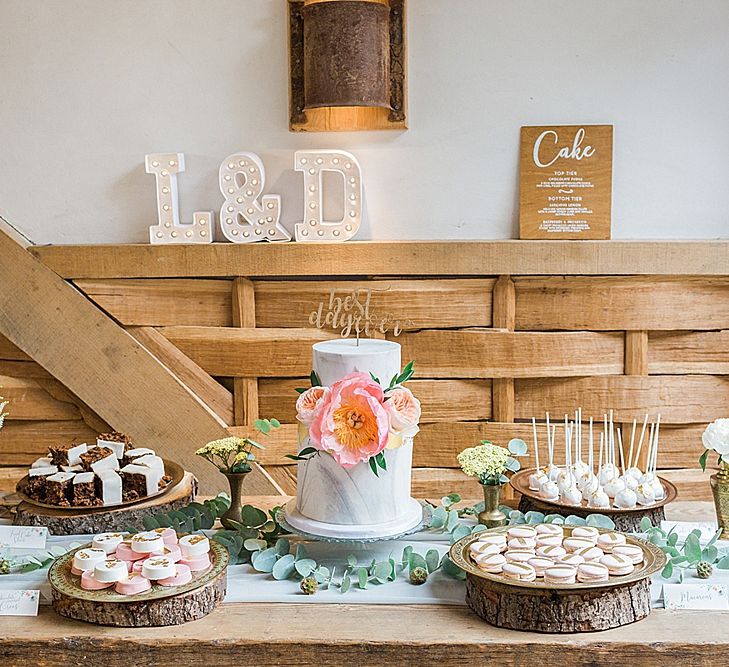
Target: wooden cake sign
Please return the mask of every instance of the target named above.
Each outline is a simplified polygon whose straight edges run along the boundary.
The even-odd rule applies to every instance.
[[[611,235],[612,153],[613,128],[609,125],[585,125],[581,126],[521,127],[520,170],[520,239],[609,239]]]

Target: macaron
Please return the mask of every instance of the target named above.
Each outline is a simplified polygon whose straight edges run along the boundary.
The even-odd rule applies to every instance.
[[[115,552],[124,539],[124,535],[122,533],[114,532],[107,532],[96,535],[93,539],[92,546],[96,549],[104,550],[106,554],[111,554]]]
[[[538,534],[536,541],[536,546],[561,546],[563,537],[561,534]]]
[[[533,552],[536,547],[536,542],[535,538],[528,538],[516,537],[508,540],[507,547],[509,550],[518,551],[531,551]]]
[[[101,582],[96,579],[92,571],[84,571],[81,575],[81,579],[80,584],[83,589],[88,590],[100,590],[108,588],[114,585],[114,581],[108,582]]]
[[[178,544],[178,539],[177,534],[173,528],[169,527],[161,527],[152,530],[157,533],[162,537],[162,538],[166,546],[173,546]]]
[[[626,545],[626,537],[620,533],[612,532],[600,534],[597,541],[597,546],[607,553],[611,553],[615,546]]]
[[[507,563],[503,566],[502,575],[504,578],[521,581],[534,581],[536,578],[536,569],[527,563]]]
[[[194,572],[203,571],[207,569],[211,566],[211,562],[208,553],[203,554],[203,555],[193,559],[189,559],[185,558],[181,559],[178,564],[182,565],[186,565]]]
[[[202,556],[208,553],[210,549],[209,539],[203,535],[197,534],[192,535],[186,535],[180,538],[178,543],[181,550],[182,554],[185,559],[194,559]]]
[[[535,556],[529,559],[528,564],[534,568],[537,577],[543,577],[545,572],[548,568],[554,567],[554,563],[551,559]]]
[[[594,543],[588,540],[578,538],[574,537],[570,537],[564,539],[562,546],[569,552],[574,552],[580,549],[589,547],[594,546]]]
[[[482,555],[477,562],[478,567],[488,573],[500,573],[503,567],[506,563],[506,559],[501,553],[495,554]]]
[[[603,550],[595,546],[587,547],[578,550],[573,553],[583,558],[587,562],[596,562],[600,560],[604,555]]]
[[[130,540],[120,543],[113,555],[118,559],[129,561],[135,561],[146,558],[149,554],[136,552],[132,549]]]
[[[577,580],[582,583],[587,583],[606,582],[609,578],[609,570],[607,566],[599,563],[583,563],[577,567]]]
[[[135,552],[143,554],[150,554],[157,551],[162,551],[165,545],[162,535],[154,531],[148,531],[134,534],[130,539],[131,549]]]
[[[478,556],[488,554],[501,553],[502,549],[499,545],[491,543],[473,542],[469,547],[469,552],[474,559]]]
[[[510,550],[504,553],[507,562],[512,563],[526,563],[536,554],[532,551],[528,551]]]
[[[157,580],[175,576],[175,564],[171,559],[161,556],[154,556],[147,559],[143,562],[141,574],[148,579],[153,580]]]
[[[577,526],[572,529],[571,538],[578,538],[588,540],[594,545],[596,544],[600,533],[598,529],[591,526]]]
[[[95,548],[83,548],[74,553],[72,568],[76,570],[75,574],[80,574],[85,571],[93,571],[97,564],[102,563],[106,560],[107,556],[106,552],[101,549]]]
[[[577,567],[585,562],[585,559],[581,556],[575,553],[568,553],[568,554],[556,560],[557,564],[562,564],[569,565],[573,567]]]
[[[639,564],[643,562],[644,558],[644,554],[643,549],[639,546],[631,544],[626,544],[624,545],[619,545],[614,547],[612,553],[614,555],[619,555],[629,557],[633,564]]]
[[[545,546],[537,548],[536,553],[539,556],[554,559],[552,560],[562,557],[567,553],[565,549],[561,546],[556,545],[554,546]]]
[[[115,591],[120,594],[125,595],[132,595],[144,592],[151,588],[151,581],[140,574],[142,573],[132,572],[128,574],[126,579],[123,579],[117,582],[115,586]]]
[[[483,544],[496,544],[503,552],[506,548],[507,542],[506,535],[502,533],[493,533],[483,532],[478,534],[478,537],[476,543]]]
[[[610,576],[618,576],[630,574],[634,569],[634,565],[632,561],[628,556],[617,554],[607,554],[601,558],[599,562],[608,568]]]
[[[535,529],[538,535],[557,535],[561,537],[564,535],[564,530],[562,526],[558,524],[538,524]]]
[[[535,539],[537,533],[535,528],[531,526],[525,525],[516,525],[518,526],[513,526],[507,530],[507,537],[509,540],[519,538]]]
[[[556,565],[545,570],[544,577],[545,583],[561,585],[575,584],[577,568],[567,565]]]
[[[96,565],[94,571],[94,577],[97,581],[107,583],[114,583],[126,578],[129,572],[127,562],[114,558],[110,558],[105,561]]]
[[[176,564],[176,572],[175,576],[159,580],[157,583],[164,586],[177,586],[189,583],[192,579],[192,574],[189,567],[181,564]]]

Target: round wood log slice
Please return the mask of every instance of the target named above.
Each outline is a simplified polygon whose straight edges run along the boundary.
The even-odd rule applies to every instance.
[[[122,627],[148,627],[176,625],[199,619],[210,613],[223,601],[226,591],[227,570],[223,569],[215,578],[198,588],[183,594],[167,598],[136,602],[99,602],[81,599],[70,596],[52,587],[52,605],[55,611],[62,616],[95,624]]]
[[[650,577],[621,586],[598,589],[583,589],[575,591],[519,588],[469,574],[466,581],[466,602],[475,613],[490,624],[498,627],[516,630],[550,633],[570,633],[600,631],[633,623],[648,616],[651,610]]]
[[[590,515],[596,513],[604,514],[612,519],[618,531],[625,532],[640,532],[640,523],[643,517],[648,517],[654,526],[659,526],[661,521],[665,519],[664,507],[646,508],[637,508],[635,512],[613,512],[582,507],[556,507],[549,503],[544,502],[522,495],[519,504],[518,509],[523,512],[535,511],[547,514],[570,514],[585,518]]]
[[[107,509],[92,509],[85,513],[65,511],[61,508],[49,508],[36,506],[27,502],[22,502],[17,506],[13,523],[19,525],[47,527],[52,535],[95,534],[108,531],[123,531],[132,526],[141,525],[145,516],[167,512],[184,507],[194,500],[197,489],[197,481],[192,473],[186,472],[181,482],[158,498],[152,498],[148,501],[130,506]]]

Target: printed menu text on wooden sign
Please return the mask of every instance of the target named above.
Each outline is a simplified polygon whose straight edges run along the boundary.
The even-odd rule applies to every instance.
[[[612,149],[613,127],[609,125],[579,125],[575,126],[521,127],[520,170],[520,239],[610,239],[612,186]]]

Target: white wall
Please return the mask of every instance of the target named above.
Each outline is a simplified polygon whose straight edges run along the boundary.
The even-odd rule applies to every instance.
[[[392,239],[441,238],[508,238],[516,235],[518,127],[525,124],[613,123],[615,127],[613,237],[618,238],[709,238],[729,236],[729,2],[725,0],[409,0],[410,130],[401,133],[293,134],[287,131],[286,0],[0,0],[0,214],[37,243],[144,242],[155,215],[154,177],[144,172],[143,159],[147,152],[184,151],[188,170],[180,178],[182,218],[189,221],[192,211],[220,208],[216,169],[225,156],[240,149],[260,153],[268,171],[268,191],[283,195],[283,222],[289,227],[301,214],[300,175],[291,170],[294,149],[342,147],[355,153],[362,164],[366,197],[366,220],[358,238]]]

